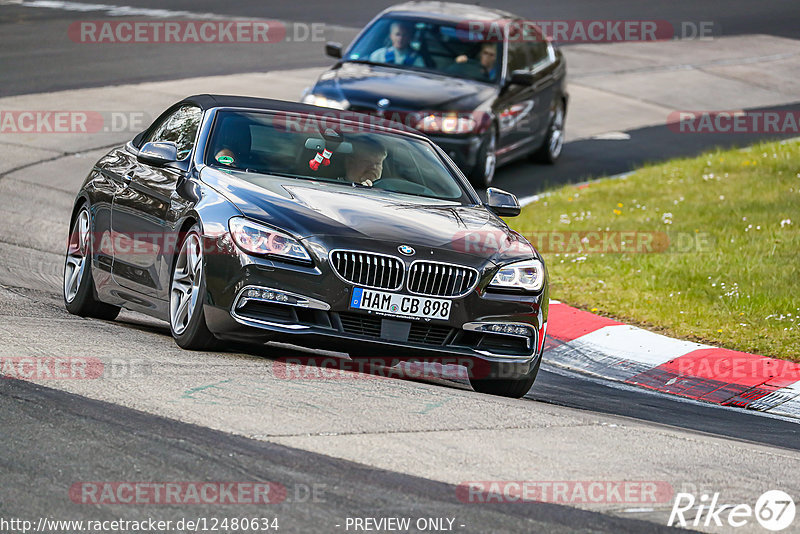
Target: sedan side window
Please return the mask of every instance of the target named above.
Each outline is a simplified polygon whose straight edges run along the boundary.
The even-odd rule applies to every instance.
[[[146,141],[148,142],[165,141],[170,141],[176,143],[177,149],[178,159],[184,159],[190,154],[194,145],[196,135],[202,115],[201,109],[195,106],[186,105],[181,107],[166,118],[153,132]]]
[[[526,30],[527,32],[524,41],[527,45],[528,51],[529,70],[533,70],[549,60],[548,43],[543,35],[538,31],[532,28]]]
[[[516,70],[529,70],[530,66],[525,43],[521,42],[508,42],[508,74]]]

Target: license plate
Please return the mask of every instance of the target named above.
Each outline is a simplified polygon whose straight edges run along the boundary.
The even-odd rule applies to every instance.
[[[447,320],[449,318],[452,301],[444,299],[437,299],[377,291],[361,288],[355,288],[350,303],[351,308],[380,312],[393,315],[425,319]]]

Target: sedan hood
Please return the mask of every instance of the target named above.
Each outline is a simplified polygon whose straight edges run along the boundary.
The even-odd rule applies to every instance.
[[[247,217],[287,231],[300,238],[335,236],[337,241],[348,240],[355,242],[366,240],[452,250],[487,259],[510,249],[518,251],[523,241],[524,256],[531,257],[532,247],[483,206],[464,206],[436,199],[416,197],[373,189],[355,188],[346,184],[335,184],[232,171],[224,172],[207,167],[202,172],[203,181],[222,193]],[[497,248],[482,246],[487,236],[490,243],[497,243]],[[474,242],[481,242],[481,246],[469,247]]]
[[[433,111],[472,111],[488,100],[495,98],[498,92],[497,87],[484,83],[431,73],[357,63],[343,63],[340,68],[329,71],[322,75],[314,88],[313,92],[336,98],[345,98],[350,102],[351,108],[357,111],[378,109],[377,102],[384,98],[390,100],[386,109],[408,111],[418,110]]]

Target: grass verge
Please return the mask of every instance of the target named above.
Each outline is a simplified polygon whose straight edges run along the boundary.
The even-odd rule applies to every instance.
[[[551,281],[551,297],[576,307],[607,315],[673,336],[800,362],[800,141],[764,143],[740,150],[709,152],[697,158],[676,160],[643,168],[622,179],[597,181],[582,187],[566,186],[527,206],[511,225],[535,244],[545,257]]]

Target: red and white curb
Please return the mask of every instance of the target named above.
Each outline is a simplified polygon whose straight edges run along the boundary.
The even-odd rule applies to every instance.
[[[551,300],[548,321],[548,339],[544,355],[547,362],[609,379],[698,400],[729,406],[733,406],[800,418],[800,365],[792,362],[671,338],[574,308]]]

